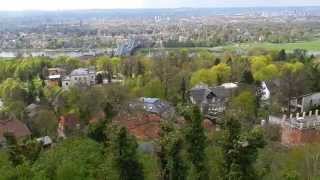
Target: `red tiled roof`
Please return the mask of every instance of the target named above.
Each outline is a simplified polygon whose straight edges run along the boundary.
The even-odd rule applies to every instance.
[[[31,133],[27,126],[25,124],[18,120],[0,120],[0,142],[5,140],[4,135],[4,134],[8,132],[13,133],[14,136],[19,139],[20,138],[22,138],[31,135]]]
[[[158,139],[160,134],[161,128],[161,122],[162,120],[160,116],[156,114],[150,113],[137,112],[135,113],[122,113],[115,117],[113,121],[114,123],[127,128],[130,133],[140,140],[151,140]],[[215,128],[214,124],[209,120],[204,118],[203,127],[208,130],[211,130]],[[186,123],[183,117],[177,117],[176,121],[175,123],[180,127],[181,127]]]
[[[159,138],[159,135],[161,128],[160,126],[161,120],[160,116],[153,114],[137,113],[135,114],[122,114],[116,117],[114,120],[115,123],[120,125],[126,127],[130,133],[140,140],[150,140]]]

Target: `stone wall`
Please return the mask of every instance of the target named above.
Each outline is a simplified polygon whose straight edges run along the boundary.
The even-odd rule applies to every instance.
[[[314,129],[304,129],[292,128],[284,126],[282,126],[281,139],[282,144],[291,146],[292,145],[300,145],[308,143],[320,143],[320,130]]]

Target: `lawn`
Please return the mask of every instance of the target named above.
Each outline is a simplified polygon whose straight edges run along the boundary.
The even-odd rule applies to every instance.
[[[188,47],[184,49],[186,49],[194,51],[203,50],[212,50],[219,51],[223,52],[223,50],[234,50],[239,49],[248,50],[254,48],[263,48],[273,50],[279,50],[284,49],[289,52],[294,50],[295,49],[304,49],[308,51],[313,53],[320,54],[320,39],[316,39],[318,40],[307,41],[292,43],[252,43],[254,42],[249,43],[233,44],[222,46],[210,48],[211,47],[194,47],[192,48]],[[175,51],[178,49],[182,49],[183,47],[179,48],[151,48],[150,51],[151,53],[160,49],[162,50]],[[143,49],[139,49],[139,52],[143,54],[148,54],[150,49],[146,48],[141,48]]]
[[[237,44],[225,46],[225,49],[244,48],[242,49],[260,48],[273,49],[275,50],[284,49],[288,51],[292,51],[295,49],[304,49],[313,52],[320,52],[320,40],[315,40],[313,41],[300,42],[292,43],[283,43],[279,44],[273,43],[249,43]]]

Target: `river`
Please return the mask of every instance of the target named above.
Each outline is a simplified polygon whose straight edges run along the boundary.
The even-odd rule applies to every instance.
[[[9,50],[0,51],[0,58],[14,58],[18,56],[27,57],[35,57],[44,56],[52,58],[54,58],[62,56],[74,57],[75,58],[87,56],[91,56],[106,55],[112,52],[112,49],[103,49],[83,50],[78,50],[72,49],[74,50],[13,50],[9,51]]]

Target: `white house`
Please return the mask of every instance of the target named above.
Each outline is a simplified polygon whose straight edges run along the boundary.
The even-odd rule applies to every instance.
[[[94,68],[80,68],[72,71],[69,76],[65,76],[62,80],[62,87],[65,89],[67,89],[71,86],[90,86],[95,85],[96,81],[96,72]]]
[[[271,95],[270,91],[267,86],[265,82],[263,81],[261,85],[262,87],[262,91],[263,93],[261,99],[265,101],[270,99],[270,95]]]

